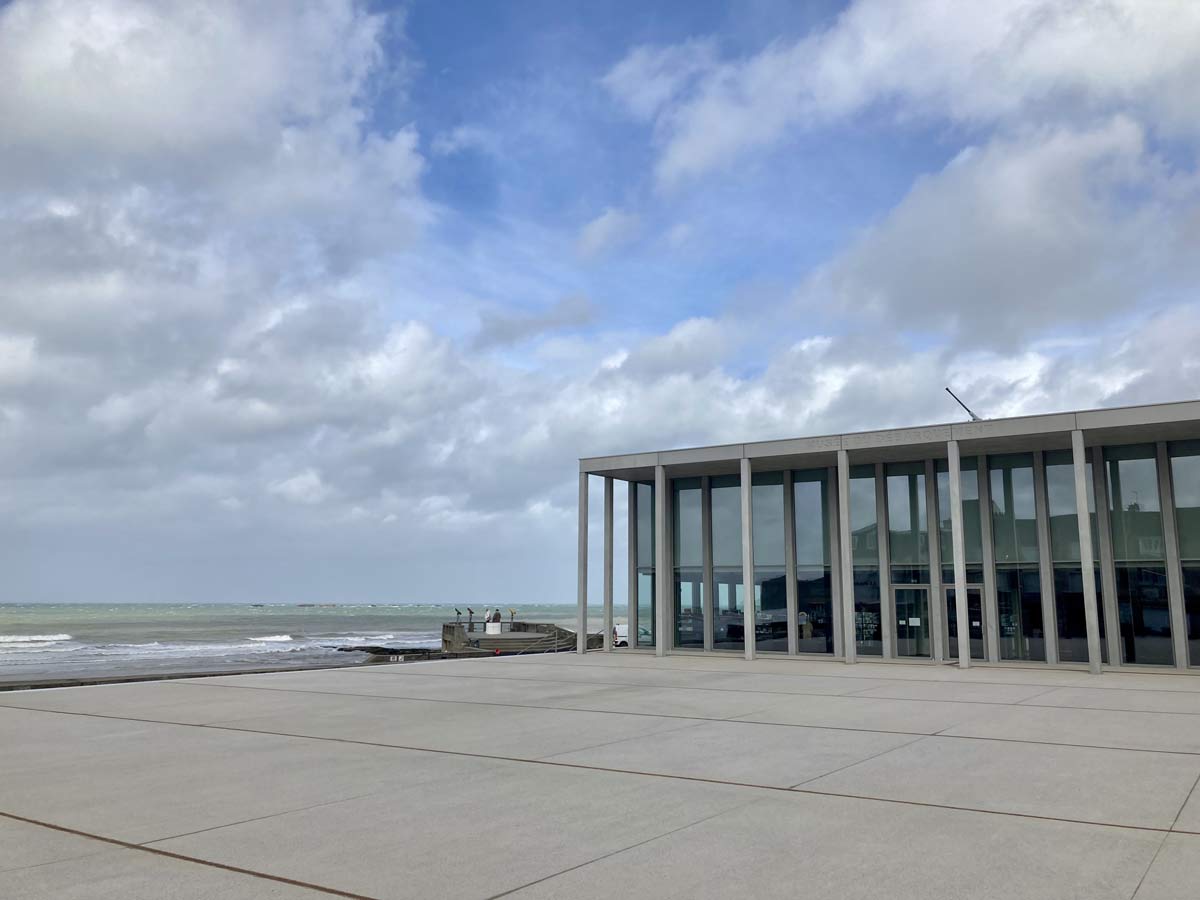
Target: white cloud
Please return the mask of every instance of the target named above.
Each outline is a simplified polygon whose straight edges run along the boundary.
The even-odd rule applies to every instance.
[[[273,494],[295,503],[310,505],[319,504],[331,496],[332,490],[323,480],[318,472],[310,468],[291,477],[273,483],[268,486],[268,490]]]
[[[664,105],[678,96],[697,76],[711,68],[716,60],[715,47],[712,41],[690,40],[679,45],[663,47],[644,45],[636,47],[601,79],[601,83],[637,117],[652,118]]]
[[[695,56],[690,43],[654,49],[638,46],[607,75],[609,83],[630,85],[622,97],[641,116],[655,115],[662,149],[655,172],[666,186],[726,164],[746,150],[775,143],[792,128],[819,125],[859,113],[877,104],[895,104],[896,115],[978,124],[1055,120],[1066,103],[1081,113],[1108,115],[1138,109],[1152,126],[1169,134],[1196,135],[1200,130],[1192,100],[1192,88],[1200,79],[1200,7],[1185,0],[1146,3],[1141,0],[998,0],[984,4],[946,2],[942,0],[857,0],[828,28],[791,41],[781,40],[746,58],[719,61]],[[638,102],[636,74],[682,70],[697,83],[681,93],[682,78],[648,79],[649,100]],[[691,67],[681,67],[681,58],[694,60]]]
[[[580,232],[576,245],[577,252],[583,259],[593,259],[629,242],[637,235],[641,225],[640,219],[636,214],[615,208],[609,207],[596,218],[584,225]]]
[[[1017,340],[1064,324],[1101,321],[1110,314],[1189,295],[1200,267],[1194,248],[1195,223],[1200,216],[1200,184],[1170,175],[1165,165],[1147,150],[1142,128],[1127,118],[1117,118],[1086,131],[1056,129],[1027,132],[964,151],[941,172],[919,179],[893,211],[810,278],[799,295],[806,310],[851,309],[858,321],[949,335],[970,346],[1013,345]]]

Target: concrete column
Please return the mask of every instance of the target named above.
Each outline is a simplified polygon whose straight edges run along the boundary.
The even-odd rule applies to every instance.
[[[880,607],[882,627],[882,658],[887,659],[894,658],[895,613],[890,580],[890,548],[887,497],[886,470],[883,463],[875,463],[875,484],[878,552],[879,558]]]
[[[1121,638],[1115,578],[1115,569],[1105,463],[1102,446],[1092,447],[1092,462],[1095,500],[1097,511],[1097,529],[1100,546],[1101,578],[1103,607],[1106,624],[1106,637],[1110,665],[1119,666],[1123,664],[1120,642]]]
[[[701,481],[702,507],[702,549],[704,608],[704,650],[709,651],[713,649],[715,615],[715,581],[713,571],[712,528],[711,481],[710,476],[702,476]]]
[[[1172,477],[1166,443],[1161,441],[1156,444],[1157,469],[1167,575],[1169,610],[1172,632],[1172,642],[1176,668],[1186,669],[1188,665],[1187,624],[1184,606],[1182,578]]]
[[[630,649],[636,648],[638,628],[638,575],[637,571],[638,559],[638,519],[637,482],[629,481],[628,486],[627,513],[627,559],[628,567],[627,604],[627,642]]]
[[[990,474],[986,454],[977,456],[982,554],[983,558],[985,643],[987,659],[994,662],[999,660],[998,612],[996,590],[995,561],[991,507],[990,486]]]
[[[613,603],[614,571],[614,484],[612,476],[604,476],[604,574],[603,618],[604,626],[603,647],[605,651],[613,651],[613,630],[614,626]]]
[[[849,508],[849,460],[847,451],[839,450],[837,456],[837,485],[838,519],[841,573],[842,644],[843,658],[847,664],[856,663],[856,626],[854,592],[853,550],[852,545]]]
[[[798,619],[796,577],[794,500],[793,477],[791,470],[786,470],[783,477],[784,501],[783,505],[785,548],[785,568],[788,640],[787,639],[788,654],[795,655],[798,651]]]
[[[577,652],[581,654],[586,653],[587,639],[587,599],[588,575],[588,473],[580,473],[579,478],[578,509],[577,616]]]
[[[668,626],[669,619],[668,614],[672,576],[669,560],[669,537],[667,519],[667,480],[664,465],[655,465],[655,652],[656,656],[665,656],[669,645]]]
[[[1100,674],[1102,658],[1096,590],[1093,574],[1094,554],[1087,498],[1087,481],[1086,458],[1082,430],[1073,430],[1071,436],[1076,509],[1084,599],[1085,623],[1088,647],[1089,669],[1093,674]]]
[[[952,440],[947,443],[948,457],[949,502],[951,517],[956,619],[956,633],[960,668],[968,668],[971,664],[970,640],[965,555],[965,545],[961,482],[961,461],[958,441]]]
[[[745,656],[748,661],[754,659],[756,651],[755,644],[754,560],[753,553],[753,540],[752,477],[750,459],[743,457],[740,462],[741,527],[744,606]]]
[[[930,581],[930,620],[933,633],[932,647],[934,662],[944,662],[946,651],[945,630],[945,608],[942,591],[942,567],[940,537],[940,524],[936,486],[936,469],[933,459],[927,459],[925,464],[926,498],[926,524],[929,549]]]
[[[1054,588],[1053,568],[1049,532],[1049,517],[1045,477],[1044,454],[1040,450],[1033,452],[1034,470],[1035,523],[1039,553],[1039,570],[1043,615],[1043,629],[1047,664],[1057,664],[1059,660],[1057,633],[1057,609]]]
[[[838,470],[836,466],[826,468],[826,505],[825,514],[827,518],[826,527],[828,532],[830,549],[831,601],[834,652],[835,656],[844,656],[845,637],[843,628],[842,585],[841,544],[838,509],[839,503]]]

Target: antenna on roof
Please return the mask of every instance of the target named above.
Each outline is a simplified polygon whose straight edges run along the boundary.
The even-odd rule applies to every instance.
[[[970,417],[971,421],[976,422],[983,420],[978,416],[948,387],[944,388],[956,402],[967,412]]]

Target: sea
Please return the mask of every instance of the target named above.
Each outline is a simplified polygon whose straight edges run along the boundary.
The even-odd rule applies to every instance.
[[[456,619],[454,606],[409,604],[386,605],[208,604],[0,604],[0,685],[47,680],[304,668],[334,665],[352,665],[367,661],[367,654],[342,652],[337,648],[354,645],[382,645],[398,648],[440,647],[442,623]],[[520,619],[554,623],[574,628],[574,605],[524,605],[516,611]],[[484,607],[473,607],[480,616]]]

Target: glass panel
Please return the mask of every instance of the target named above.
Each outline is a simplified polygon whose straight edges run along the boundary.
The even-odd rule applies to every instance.
[[[881,603],[879,571],[878,567],[863,567],[855,566],[854,573],[855,620],[857,654],[875,656],[882,656]]]
[[[1058,636],[1059,658],[1065,662],[1088,662],[1088,656],[1082,570],[1080,566],[1064,566],[1056,565],[1054,569],[1054,581]],[[1107,647],[1105,641],[1105,623],[1102,615],[1098,618],[1102,662],[1108,663]],[[1092,569],[1097,599],[1101,593],[1100,567],[1094,565]]]
[[[1115,566],[1122,661],[1129,664],[1170,665],[1174,663],[1167,595],[1161,515],[1157,478],[1156,447],[1148,444],[1106,448],[1104,453]]]
[[[849,484],[849,504],[854,586],[855,616],[857,653],[864,655],[882,655],[881,606],[877,511],[874,470],[873,465],[851,466]]]
[[[834,630],[831,583],[831,565],[827,473],[824,469],[793,472],[793,489],[796,548],[797,616],[797,646],[800,653],[834,653]]]
[[[1182,565],[1183,594],[1187,632],[1189,665],[1200,666],[1200,441],[1174,443],[1169,446],[1179,546]]]
[[[965,457],[960,460],[960,485],[963,514],[964,544],[965,558],[968,565],[982,563],[982,536],[978,484],[978,460],[974,457]],[[937,471],[937,489],[939,534],[942,562],[950,562],[946,568],[952,572],[953,548],[950,509],[950,486],[947,460],[937,460],[935,464]],[[952,573],[948,580],[953,581]]]
[[[968,630],[971,659],[985,659],[982,604],[982,592],[980,588],[969,587],[967,591]],[[948,657],[955,660],[958,656],[957,613],[956,590],[951,587],[945,589],[947,609],[948,635]]]
[[[1180,555],[1181,559],[1187,561],[1200,561],[1200,442],[1183,442],[1170,445],[1173,488]]]
[[[1071,451],[1050,451],[1045,454],[1045,467],[1051,552],[1054,568],[1055,601],[1059,656],[1062,661],[1087,662],[1088,658],[1083,586],[1083,569],[1080,563],[1080,546],[1075,493],[1073,455]],[[1099,545],[1095,517],[1095,503],[1091,464],[1087,462],[1085,476],[1093,555],[1092,566],[1096,589],[1098,621],[1101,638],[1101,661],[1107,662],[1107,648],[1104,641],[1105,627],[1101,597],[1100,569],[1097,565]]]
[[[655,512],[654,486],[650,483],[637,483],[637,589],[638,623],[636,645],[653,647],[655,643],[655,552],[656,546],[654,530]]]
[[[787,619],[783,474],[777,473],[759,473],[752,476],[752,527],[754,562],[756,650],[766,652],[787,652]]]
[[[1187,629],[1189,664],[1193,666],[1200,665],[1200,565],[1193,563],[1185,563],[1182,568],[1183,591]]]
[[[1000,659],[1042,661],[1046,659],[1039,570],[1034,566],[997,565],[996,577],[997,609],[999,632]]]
[[[1039,558],[1037,540],[1032,456],[1028,454],[1008,454],[989,458],[995,560],[998,566],[1006,563],[1037,562]]]
[[[920,463],[889,464],[886,468],[890,560],[894,567],[928,567],[929,556],[924,465]]]
[[[714,649],[744,650],[744,588],[742,576],[740,478],[735,475],[713,477],[710,482],[711,490],[712,543],[714,587]]]
[[[928,589],[924,587],[918,588],[898,588],[894,590],[894,598],[897,621],[896,632],[896,654],[901,657],[930,657],[928,594]]]
[[[679,647],[702,648],[704,643],[704,620],[702,523],[702,491],[700,478],[675,479],[672,483],[673,544],[674,558],[673,601],[674,605],[674,646]]]
[[[1115,567],[1119,608],[1122,658],[1125,663],[1143,665],[1174,665],[1169,612],[1165,565],[1141,565],[1119,564]]]

